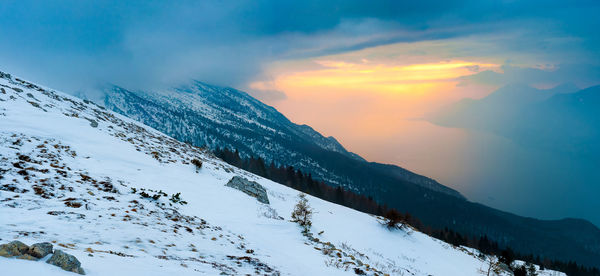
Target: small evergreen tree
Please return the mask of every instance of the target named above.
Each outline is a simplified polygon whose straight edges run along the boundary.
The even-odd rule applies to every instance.
[[[196,168],[196,172],[198,172],[202,167],[202,162],[198,159],[192,159],[191,162],[195,167]]]
[[[514,276],[527,276],[527,269],[522,265],[512,269],[513,270]]]
[[[538,275],[536,269],[535,265],[532,263],[528,263],[527,267],[527,271],[529,276],[534,276]]]
[[[297,223],[303,227],[307,230],[311,227],[312,223],[311,219],[313,212],[312,208],[308,205],[308,201],[304,193],[300,193],[298,202],[295,206],[293,211],[291,215],[292,221]]]
[[[390,209],[384,214],[385,222],[386,226],[390,229],[399,228],[403,222],[403,218],[401,214],[395,209]]]
[[[509,266],[511,266],[513,262],[515,259],[515,255],[512,249],[511,248],[507,248],[501,252],[500,262],[501,262]]]
[[[175,193],[177,194],[173,194],[169,200],[174,203],[177,204],[177,203],[183,205],[187,204],[187,201],[182,200],[180,196],[180,193]]]
[[[501,273],[501,269],[499,265],[498,258],[498,257],[492,255],[486,258],[487,269],[486,270],[480,269],[480,272],[485,275],[488,276],[500,275]]]

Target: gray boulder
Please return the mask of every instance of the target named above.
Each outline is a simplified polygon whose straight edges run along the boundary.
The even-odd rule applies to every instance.
[[[29,249],[29,247],[25,244],[19,241],[12,241],[11,243],[5,244],[0,245],[0,256],[5,257],[11,257],[20,256],[27,253]]]
[[[25,255],[18,256],[17,259],[29,260],[33,261],[37,261],[39,259],[28,254],[23,254]]]
[[[77,259],[77,258],[69,254],[67,254],[62,251],[57,249],[51,257],[47,262],[48,263],[59,267],[64,270],[74,272],[82,275],[86,275],[84,271],[81,267],[81,263]]]
[[[239,190],[251,196],[256,198],[261,203],[269,204],[269,200],[265,188],[256,182],[248,180],[239,176],[234,176],[226,185],[227,187],[231,187]]]
[[[44,243],[37,243],[32,245],[29,249],[28,254],[34,257],[38,258],[42,258],[52,253],[53,247],[52,243],[46,242],[42,242]]]

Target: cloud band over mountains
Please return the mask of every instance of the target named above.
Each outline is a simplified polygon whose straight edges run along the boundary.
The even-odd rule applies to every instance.
[[[254,79],[263,77],[265,65],[275,61],[331,55],[384,45],[435,40],[449,41],[460,39],[474,42],[455,49],[454,55],[494,56],[499,51],[516,53],[514,63],[583,64],[598,65],[599,23],[594,13],[599,4],[595,1],[570,1],[567,6],[563,1],[310,1],[152,1],[106,1],[98,2],[76,1],[5,1],[0,8],[0,35],[3,39],[0,50],[3,69],[70,91],[87,88],[105,82],[115,82],[134,87],[164,84],[195,78],[216,84],[242,87]],[[494,39],[495,49],[478,48],[475,42]],[[520,56],[528,56],[529,60],[520,60]]]

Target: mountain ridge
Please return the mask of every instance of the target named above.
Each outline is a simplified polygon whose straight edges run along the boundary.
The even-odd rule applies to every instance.
[[[522,217],[468,201],[463,198],[435,190],[440,184],[432,181],[434,190],[426,185],[428,178],[419,176],[396,166],[360,161],[338,152],[326,150],[312,143],[291,142],[282,138],[293,132],[278,131],[278,127],[260,119],[260,114],[249,119],[239,114],[225,120],[219,117],[216,124],[207,123],[197,109],[208,108],[202,101],[194,108],[187,108],[183,105],[172,103],[181,103],[181,99],[177,99],[177,91],[161,91],[167,98],[164,102],[142,91],[135,93],[123,88],[117,88],[117,96],[108,94],[106,107],[157,128],[181,141],[187,141],[196,145],[223,146],[222,141],[234,141],[226,146],[248,156],[262,157],[266,161],[280,158],[279,163],[301,169],[305,172],[312,172],[313,177],[325,181],[334,186],[338,185],[362,195],[371,196],[377,201],[404,212],[408,212],[435,229],[449,228],[463,234],[477,237],[485,235],[500,242],[502,246],[509,246],[525,254],[537,254],[566,261],[576,259],[587,265],[599,266],[600,254],[600,232],[597,228],[589,230],[584,234],[573,231],[560,232],[569,228],[569,220],[561,221],[548,221]],[[244,100],[240,103],[225,97],[211,103],[217,106],[224,104],[229,113],[243,112],[254,109],[246,105],[258,100]],[[278,157],[266,157],[260,152],[266,150],[286,153]],[[300,156],[299,152],[305,152],[306,159],[298,158],[299,163],[293,163],[287,158]],[[219,92],[221,88],[203,85],[199,88]],[[231,120],[242,125],[233,127],[222,122]],[[264,140],[256,140],[257,133],[270,135]],[[238,94],[234,89],[226,89],[223,93]],[[178,92],[191,94],[187,87]],[[580,236],[588,236],[591,240],[582,240]],[[219,94],[212,93],[206,96],[213,97]],[[222,114],[223,110],[209,113]],[[415,181],[425,181],[417,185]],[[141,97],[150,97],[149,101]],[[321,172],[316,174],[314,169]]]
[[[183,140],[187,140],[197,145],[204,145],[214,149],[221,146],[237,149],[244,156],[256,155],[266,160],[295,167],[311,173],[315,177],[353,190],[357,189],[348,178],[335,172],[336,168],[326,162],[313,159],[317,154],[321,158],[335,158],[330,154],[340,154],[360,163],[367,162],[361,157],[348,151],[335,139],[324,137],[309,126],[295,124],[275,109],[253,98],[246,93],[232,88],[224,88],[194,81],[199,86],[193,87],[185,86],[159,92],[135,92],[119,87],[114,87],[107,92],[104,104],[109,108],[158,128]],[[396,174],[400,177],[411,180],[417,184],[461,198],[465,198],[460,193],[438,183],[434,180],[397,167]],[[170,130],[165,124],[173,124],[164,120],[170,113],[179,113],[173,121],[178,121],[177,130]],[[144,115],[149,107],[155,112],[166,111],[161,113],[161,118]],[[142,98],[146,107],[139,106],[133,107],[126,102],[139,102]],[[207,126],[201,131],[196,131],[194,124]],[[205,132],[212,131],[210,125],[219,133],[204,134]],[[235,130],[245,134],[236,136]],[[227,143],[219,145],[219,141],[227,141]],[[271,119],[265,119],[267,114],[271,116]],[[236,112],[234,116],[224,118]],[[251,102],[256,105],[248,107]],[[211,136],[220,137],[214,140]],[[247,127],[254,124],[253,128]]]

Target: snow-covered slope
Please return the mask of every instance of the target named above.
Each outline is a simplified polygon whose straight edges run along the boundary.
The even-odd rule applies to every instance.
[[[238,150],[243,157],[255,156],[260,157],[269,162],[273,161],[278,165],[292,166],[307,173],[311,173],[314,178],[380,199],[378,192],[386,189],[383,178],[390,179],[394,187],[400,182],[410,185],[415,185],[456,197],[463,198],[457,191],[442,185],[434,180],[414,173],[394,165],[385,165],[368,162],[358,155],[348,151],[333,137],[325,137],[308,125],[299,125],[292,122],[274,108],[261,102],[244,92],[235,89],[210,85],[195,80],[173,88],[141,91],[132,91],[116,86],[109,86],[105,91],[106,95],[103,104],[109,109],[162,131],[166,134],[179,140],[189,142],[197,146],[205,146],[213,150],[222,147]],[[365,174],[371,175],[371,179],[365,180],[360,177]],[[374,180],[375,176],[380,174],[380,179]],[[358,176],[354,174],[358,171],[362,173]]]
[[[212,275],[262,274],[266,275],[349,275],[361,270],[370,275],[479,275],[488,267],[483,257],[469,249],[457,248],[410,229],[391,231],[381,225],[378,218],[308,196],[309,203],[315,210],[312,230],[313,238],[302,234],[299,226],[289,220],[298,192],[232,167],[216,159],[203,150],[175,140],[155,130],[88,102],[22,81],[0,72],[0,244],[16,239],[28,243],[51,241],[55,247],[77,257],[88,275],[195,275],[201,273]],[[8,275],[75,275],[42,262],[0,258],[0,269]],[[270,204],[264,204],[237,190],[224,186],[236,174],[255,181],[266,187]],[[189,204],[177,204],[167,198],[177,193]],[[196,157],[204,164],[199,171],[189,162]],[[142,189],[150,195],[163,194],[158,200],[140,196]]]

